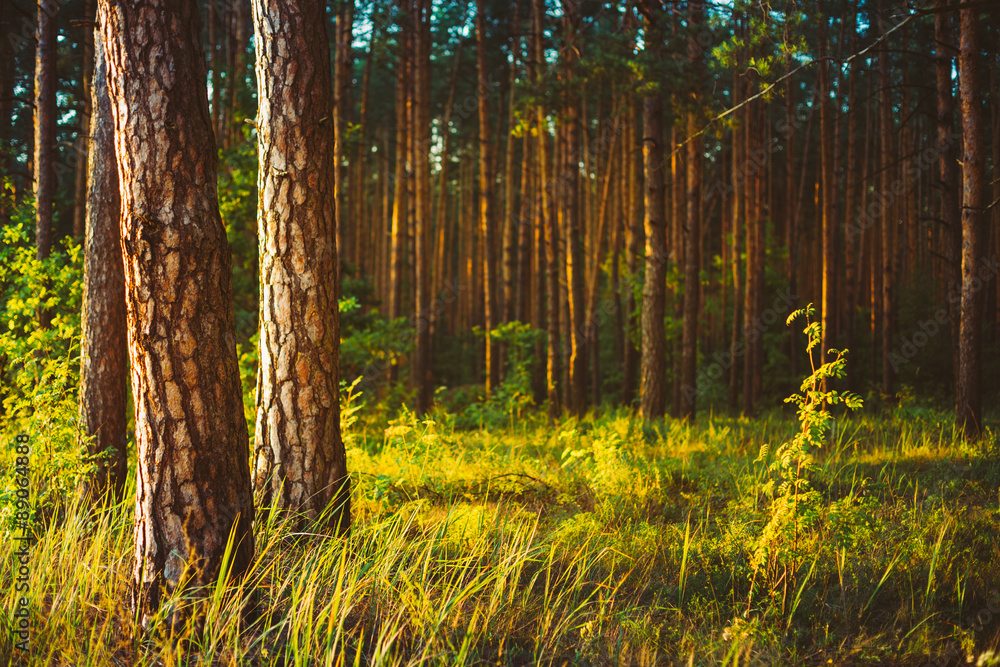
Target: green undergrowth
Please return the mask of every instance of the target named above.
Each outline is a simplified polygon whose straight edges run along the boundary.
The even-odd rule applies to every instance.
[[[786,512],[774,457],[799,431],[799,423],[777,412],[754,420],[707,416],[693,427],[672,420],[645,426],[626,412],[609,412],[550,424],[536,416],[497,430],[461,430],[405,412],[379,428],[349,414],[348,458],[354,481],[354,530],[347,540],[297,532],[261,511],[256,522],[257,562],[234,596],[221,587],[208,592],[202,632],[156,624],[146,636],[135,636],[126,606],[132,559],[132,504],[92,518],[71,500],[53,520],[36,523],[37,539],[29,560],[30,653],[24,657],[5,642],[0,650],[16,664],[394,665],[551,664],[952,664],[991,664],[1000,639],[1000,552],[997,536],[1000,477],[993,438],[971,447],[955,435],[946,414],[834,419],[807,472],[810,499],[795,508],[794,529],[774,530],[776,513]],[[0,594],[5,615],[15,609],[13,541],[5,539],[0,556]],[[241,622],[241,592],[258,595],[257,621]],[[187,603],[173,598],[165,609]]]

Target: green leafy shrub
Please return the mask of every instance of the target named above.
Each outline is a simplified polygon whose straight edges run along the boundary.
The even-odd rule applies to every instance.
[[[67,238],[44,260],[38,260],[33,242],[34,208],[26,205],[16,209],[12,223],[0,230],[0,389],[2,393],[2,417],[0,425],[0,529],[8,533],[15,527],[16,482],[14,473],[16,437],[20,434],[28,435],[32,519],[51,517],[94,465],[87,461],[85,447],[78,437],[77,394],[80,366],[82,255],[80,244]],[[39,317],[44,311],[49,322],[47,327],[39,326]]]

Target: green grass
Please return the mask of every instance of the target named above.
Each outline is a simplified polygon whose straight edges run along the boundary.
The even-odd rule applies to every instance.
[[[72,501],[40,531],[31,558],[30,602],[32,634],[30,656],[14,655],[14,664],[88,665],[135,664],[301,665],[646,664],[945,664],[943,660],[991,664],[1000,640],[1000,547],[997,540],[1000,479],[993,439],[972,448],[954,436],[948,415],[925,412],[840,420],[809,481],[817,498],[799,513],[794,532],[766,529],[782,506],[768,470],[771,452],[795,433],[798,423],[777,413],[751,420],[713,417],[691,427],[671,421],[648,427],[620,411],[550,424],[531,413],[501,429],[461,431],[405,414],[390,424],[352,425],[347,458],[354,477],[354,530],[346,541],[295,531],[261,511],[256,523],[257,561],[236,592],[221,585],[206,594],[202,633],[158,622],[146,636],[135,637],[126,605],[132,560],[131,505],[91,518]],[[0,595],[7,614],[14,609],[12,540],[4,540],[0,557]],[[261,617],[252,625],[240,622],[242,597],[255,590]],[[176,606],[196,602],[174,598],[164,607],[163,618]],[[4,643],[0,657],[11,657],[11,644]]]

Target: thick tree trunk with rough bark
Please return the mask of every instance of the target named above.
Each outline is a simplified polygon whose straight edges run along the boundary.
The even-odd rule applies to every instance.
[[[983,98],[979,88],[979,49],[977,35],[977,9],[965,8],[960,11],[960,34],[959,79],[963,145],[962,194],[962,276],[960,342],[957,396],[958,422],[968,439],[977,439],[983,430],[982,415],[982,321],[985,283],[988,278],[983,260],[986,249],[985,208],[985,160],[983,114]]]
[[[52,238],[53,207],[57,182],[55,171],[56,145],[56,81],[57,19],[59,4],[56,0],[39,0],[37,7],[35,74],[34,87],[34,191],[36,203],[36,255],[38,259],[45,259],[51,254]]]
[[[338,357],[339,331],[335,221],[335,164],[332,96],[324,4],[316,0],[253,0],[253,16],[257,54],[259,170],[258,232],[261,275],[260,324],[260,355],[254,454],[254,486],[264,506],[300,513],[312,521],[328,510],[326,526],[343,533],[350,526],[349,483],[340,426]]]
[[[197,4],[192,0],[152,0],[136,3],[100,0],[100,20],[106,53],[122,199],[122,242],[138,462],[132,602],[144,626],[165,595],[184,582],[197,587],[217,580],[228,540],[233,539],[229,576],[240,577],[254,559],[253,517],[247,426],[244,415],[235,344],[230,253],[218,208],[215,179],[217,157],[207,101]]]
[[[79,400],[81,433],[86,437],[88,454],[99,458],[96,471],[88,483],[88,491],[93,501],[121,499],[127,475],[126,437],[127,366],[128,342],[126,328],[125,289],[122,256],[120,220],[121,208],[114,138],[114,122],[108,92],[104,56],[99,37],[94,42],[96,49],[96,63],[93,79],[88,167],[89,183],[86,210],[81,351],[81,379]]]

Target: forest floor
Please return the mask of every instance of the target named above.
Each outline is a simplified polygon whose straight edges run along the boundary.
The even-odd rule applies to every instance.
[[[220,587],[209,591],[202,631],[157,625],[142,638],[134,638],[126,605],[132,558],[131,506],[91,518],[72,503],[42,530],[30,560],[30,653],[14,655],[14,663],[58,665],[164,664],[275,665],[413,665],[894,664],[903,665],[1000,664],[1000,470],[995,439],[971,447],[955,436],[948,414],[927,410],[897,411],[888,415],[839,419],[798,496],[784,496],[780,468],[772,467],[774,449],[798,430],[790,413],[747,419],[703,416],[694,427],[670,420],[649,426],[620,411],[551,423],[539,414],[511,415],[505,426],[462,430],[446,412],[421,422],[408,412],[381,424],[357,422],[347,432],[348,461],[353,477],[353,531],[348,540],[295,531],[261,512],[256,523],[257,561],[239,590],[257,590],[261,615],[251,626],[240,621],[240,600]],[[4,540],[0,581],[12,575],[17,544]],[[12,588],[1,593],[8,615],[16,599]],[[12,644],[4,643],[0,658],[11,656]]]

